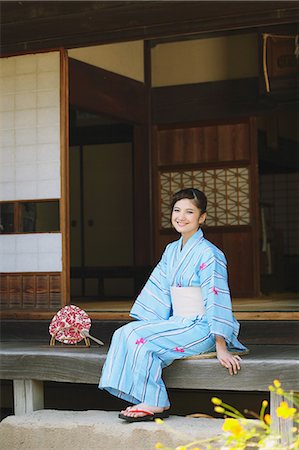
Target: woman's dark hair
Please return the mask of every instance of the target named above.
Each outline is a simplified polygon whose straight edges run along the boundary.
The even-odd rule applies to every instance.
[[[172,199],[171,206],[171,213],[173,210],[174,206],[176,202],[182,199],[187,199],[194,200],[196,206],[200,209],[201,213],[205,213],[206,212],[207,204],[207,198],[205,194],[201,191],[195,188],[186,188],[181,190],[174,194]]]

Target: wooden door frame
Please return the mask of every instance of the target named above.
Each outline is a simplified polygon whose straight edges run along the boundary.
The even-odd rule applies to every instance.
[[[133,128],[133,136],[132,140],[133,152],[133,174],[134,178],[133,201],[134,262],[135,266],[146,266],[150,265],[151,249],[151,229],[150,178],[149,174],[150,162],[150,156],[149,126],[148,121],[150,116],[149,105],[150,94],[148,76],[150,69],[146,69],[145,84],[135,80],[71,58],[69,58],[69,104],[73,107],[111,118],[116,121],[129,123]],[[145,45],[146,61],[151,48]]]
[[[70,197],[69,174],[70,167],[69,162],[69,83],[68,56],[66,50],[61,50],[60,55],[60,71],[61,75],[60,84],[60,140],[61,150],[60,154],[61,186],[60,213],[60,225],[62,236],[62,272],[61,276],[62,294],[62,306],[66,305],[70,303]]]
[[[249,120],[250,144],[250,164],[251,168],[250,173],[249,186],[251,191],[250,196],[251,221],[252,225],[252,236],[254,244],[253,253],[253,263],[255,268],[253,280],[254,284],[253,288],[257,297],[261,294],[261,288],[260,251],[259,252],[260,244],[260,222],[259,199],[259,184],[258,161],[257,129],[256,121],[256,117],[250,117]]]

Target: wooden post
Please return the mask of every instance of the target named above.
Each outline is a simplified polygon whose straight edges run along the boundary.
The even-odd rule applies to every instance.
[[[293,434],[292,428],[294,427],[293,418],[285,419],[277,416],[276,410],[279,406],[282,401],[286,401],[291,408],[293,405],[293,393],[291,392],[288,393],[288,398],[286,399],[283,395],[279,395],[275,392],[270,392],[270,413],[272,422],[271,423],[271,432],[274,434],[280,434],[281,438],[279,442],[282,446],[282,448],[290,448],[291,442],[292,442]]]
[[[13,380],[14,398],[14,411],[15,415],[20,415],[32,412],[44,408],[44,390],[42,381],[32,380]]]

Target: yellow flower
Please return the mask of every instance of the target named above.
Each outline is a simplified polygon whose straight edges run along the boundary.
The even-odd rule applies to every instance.
[[[161,449],[165,447],[164,446],[162,443],[159,442],[155,444],[155,448],[157,449]]]
[[[265,409],[268,405],[268,401],[267,400],[263,400],[262,405]]]
[[[214,408],[215,412],[222,413],[226,412],[225,411],[225,409],[223,407],[217,406]]]
[[[283,400],[280,404],[280,405],[276,410],[277,416],[282,418],[287,419],[293,417],[296,411],[296,408],[289,407],[288,403],[284,401]]]
[[[244,431],[243,427],[242,427],[237,419],[231,418],[227,418],[224,423],[222,429],[227,432],[231,432],[233,435],[238,436]]]
[[[275,379],[273,382],[274,386],[277,388],[281,387],[281,384],[279,380]]]
[[[282,388],[278,388],[276,392],[278,395],[283,395],[284,392]]]
[[[271,423],[271,418],[270,414],[265,414],[264,419],[265,423],[268,425],[272,424]]]
[[[211,400],[211,402],[215,405],[221,405],[222,401],[222,400],[216,397],[213,397]]]
[[[269,391],[271,391],[271,392],[275,391],[275,390],[274,386],[270,385],[268,387]]]
[[[158,424],[163,424],[164,422],[162,419],[158,418],[154,420],[156,421],[155,422]]]
[[[188,449],[184,446],[179,446],[178,448],[177,446],[175,450],[186,450]]]

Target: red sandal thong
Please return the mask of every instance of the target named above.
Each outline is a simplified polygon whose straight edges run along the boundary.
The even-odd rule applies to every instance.
[[[153,413],[152,411],[141,409],[135,408],[137,409],[130,409],[130,412],[137,413],[142,413],[145,415],[137,417],[128,416],[124,414],[120,413],[118,417],[126,421],[131,423],[134,422],[149,421],[153,421],[158,418],[168,418],[169,414],[168,410],[156,413]]]

